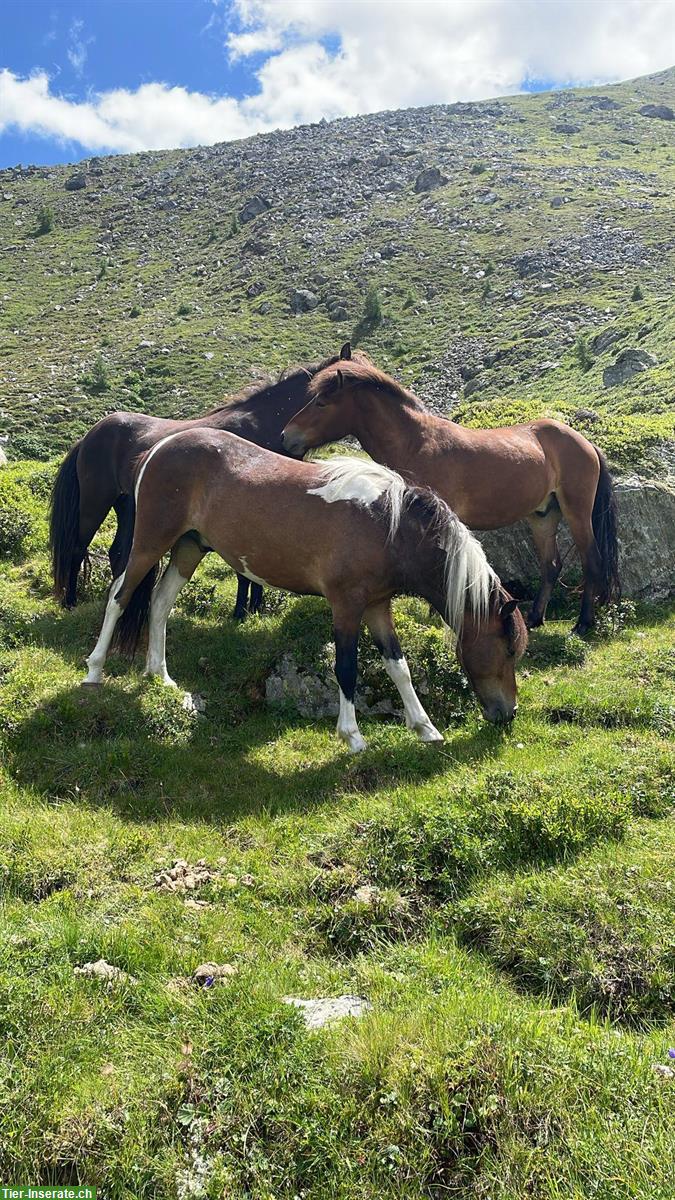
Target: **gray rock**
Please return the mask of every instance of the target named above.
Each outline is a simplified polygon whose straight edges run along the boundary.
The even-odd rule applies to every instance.
[[[256,194],[247,201],[239,212],[239,219],[242,224],[247,223],[262,213],[270,209],[271,205],[269,201],[262,195]]]
[[[579,133],[581,129],[581,126],[568,122],[558,122],[553,125],[553,130],[558,133],[569,135]]]
[[[647,351],[635,348],[628,348],[619,354],[614,364],[607,367],[603,372],[603,383],[606,388],[624,384],[636,375],[658,364],[657,359]]]
[[[68,178],[65,183],[65,190],[74,191],[85,189],[87,185],[86,175],[83,173],[76,173]]]
[[[675,488],[664,484],[625,479],[617,481],[619,559],[623,593],[626,597],[649,601],[661,600],[675,594]],[[480,532],[476,535],[483,544],[490,563],[504,581],[517,581],[525,587],[538,577],[539,571],[529,530],[524,521],[501,530]],[[575,552],[567,527],[563,523],[559,538],[563,559],[571,550],[570,561],[575,563]]]
[[[591,341],[590,346],[593,353],[598,354],[602,353],[613,344],[627,335],[627,331],[620,329],[611,329],[602,331]]]
[[[337,716],[339,708],[338,691],[335,681],[333,666],[333,646],[326,646],[324,655],[311,670],[299,666],[294,656],[288,653],[283,656],[266,680],[265,691],[266,703],[271,706],[292,705],[303,717],[315,719]],[[394,715],[399,711],[390,698],[379,691],[368,678],[361,677],[355,701],[356,711],[364,715]],[[418,680],[418,690],[423,693],[428,684]]]
[[[330,998],[306,999],[289,996],[283,997],[284,1003],[294,1006],[300,1010],[306,1027],[311,1030],[320,1028],[330,1022],[347,1017],[359,1017],[372,1008],[371,1002],[363,998],[351,995],[345,995],[340,997]]]
[[[319,303],[319,297],[313,292],[307,289],[297,289],[291,294],[290,304],[292,312],[297,315],[311,311],[317,307]]]
[[[0,446],[0,467],[7,465],[8,461],[5,451]]]
[[[436,167],[429,167],[421,171],[415,180],[414,189],[415,193],[426,193],[444,185],[448,182],[447,178],[443,176],[440,170]]]
[[[647,117],[671,121],[675,119],[675,112],[669,106],[657,104],[647,104],[642,106],[639,110],[640,115]]]
[[[564,203],[564,199],[560,196],[554,196],[550,201],[550,207],[556,209],[560,209]]]

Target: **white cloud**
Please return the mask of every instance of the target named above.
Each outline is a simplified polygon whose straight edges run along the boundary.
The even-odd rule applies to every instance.
[[[137,150],[210,143],[304,122],[383,109],[515,93],[529,77],[563,83],[607,82],[655,71],[671,65],[675,43],[675,7],[670,0],[394,0],[236,0],[227,12],[215,5],[208,27],[214,28],[214,13],[226,21],[226,45],[232,61],[263,54],[265,59],[255,72],[256,86],[249,96],[208,95],[154,81],[135,90],[116,89],[79,101],[56,94],[43,70],[23,80],[8,70],[0,71],[0,132],[9,127],[77,143],[91,150]],[[71,40],[75,63],[84,64],[87,49],[81,28],[72,27]]]
[[[67,56],[77,75],[82,75],[88,55],[88,46],[94,41],[94,37],[84,37],[84,22],[80,19],[74,18],[69,29],[69,40],[67,48]]]

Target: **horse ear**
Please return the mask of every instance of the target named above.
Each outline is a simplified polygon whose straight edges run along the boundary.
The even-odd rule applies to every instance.
[[[340,360],[351,360],[352,354],[351,347],[351,343],[348,341],[343,344],[341,348],[339,356]]]
[[[339,389],[343,387],[344,383],[344,378],[341,370],[338,369],[336,372],[337,388]]]
[[[500,615],[503,620],[513,615],[518,605],[518,601],[514,599],[509,599],[503,603],[500,609]]]

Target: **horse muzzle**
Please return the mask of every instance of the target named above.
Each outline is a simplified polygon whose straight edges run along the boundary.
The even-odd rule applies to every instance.
[[[283,452],[291,457],[302,458],[307,449],[307,443],[305,437],[299,430],[295,430],[292,426],[287,426],[285,430],[281,432],[281,444]]]
[[[517,704],[507,705],[500,702],[496,702],[482,706],[485,719],[490,723],[498,727],[506,727],[510,726],[515,717],[517,709]]]

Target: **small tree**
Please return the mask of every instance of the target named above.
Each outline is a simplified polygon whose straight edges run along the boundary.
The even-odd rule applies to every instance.
[[[135,318],[141,315],[141,308],[135,303],[130,310],[130,317]]]
[[[233,213],[231,219],[228,235],[229,238],[233,238],[239,231],[239,222],[236,213]]]
[[[48,205],[43,204],[40,208],[37,215],[37,222],[35,232],[37,236],[41,236],[52,231],[54,227],[54,214],[52,208]]]
[[[364,321],[370,328],[374,328],[382,322],[382,312],[381,305],[378,293],[375,287],[371,285],[366,295],[364,310]]]
[[[482,301],[486,301],[490,295],[492,291],[492,287],[489,280],[485,279],[482,284],[480,293]]]
[[[91,373],[88,380],[89,390],[93,393],[101,393],[107,391],[110,386],[110,381],[108,371],[105,363],[101,355],[98,355],[93,365]]]
[[[631,297],[632,301],[636,302],[644,299],[644,295],[640,285],[641,284],[637,283],[634,288]]]
[[[186,316],[190,314],[192,310],[190,305],[186,302],[182,302],[179,306],[177,310],[177,315],[182,316]]]
[[[471,170],[471,174],[478,175],[484,173],[487,169],[486,164],[480,161],[478,161],[472,164]]]
[[[574,351],[577,362],[581,370],[585,373],[590,369],[593,364],[594,360],[587,343],[585,336],[579,333],[575,343]]]

